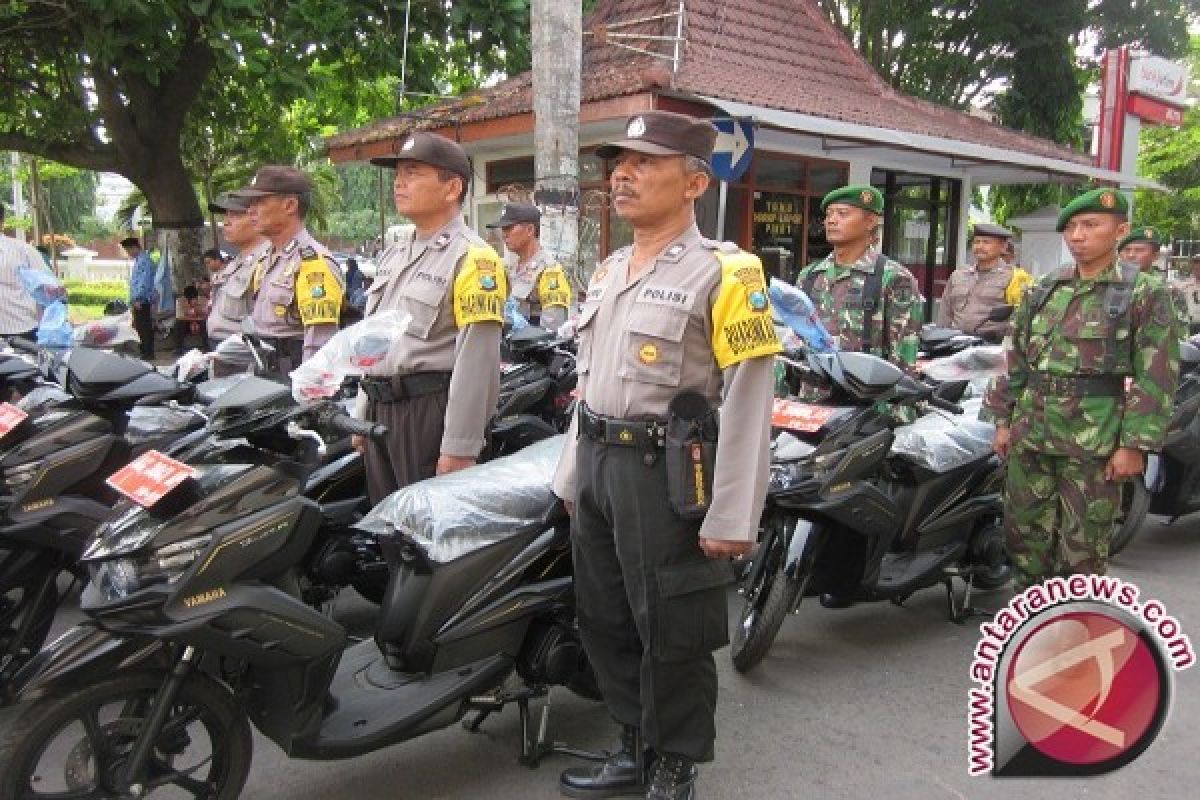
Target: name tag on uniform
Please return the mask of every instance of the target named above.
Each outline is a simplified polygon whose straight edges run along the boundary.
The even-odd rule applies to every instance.
[[[591,287],[588,289],[585,297],[585,304],[598,303],[603,297],[605,290],[605,285],[600,285]]]
[[[417,272],[414,277],[415,281],[430,283],[440,288],[444,288],[448,285],[448,281],[446,277],[426,272]]]
[[[690,312],[694,299],[694,293],[690,291],[673,287],[647,285],[642,288],[637,297],[637,302],[648,303],[677,309]]]

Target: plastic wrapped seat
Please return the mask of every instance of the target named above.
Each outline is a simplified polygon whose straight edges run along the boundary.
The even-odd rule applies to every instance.
[[[511,455],[467,469],[422,481],[394,492],[369,512],[355,527],[380,537],[403,536],[419,545],[432,561],[444,563],[551,521],[559,502],[550,488],[566,436],[558,435],[534,444]]]
[[[990,455],[995,429],[992,424],[977,419],[982,402],[978,397],[962,402],[963,415],[952,415],[942,412],[929,413],[910,424],[896,428],[891,454],[903,457],[919,466],[937,473],[943,473]]]

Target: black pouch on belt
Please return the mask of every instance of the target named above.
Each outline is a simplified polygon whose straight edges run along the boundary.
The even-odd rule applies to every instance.
[[[715,462],[718,433],[717,413],[702,395],[692,390],[675,395],[668,409],[665,445],[669,505],[680,518],[691,520],[702,519],[711,505],[713,474]]]

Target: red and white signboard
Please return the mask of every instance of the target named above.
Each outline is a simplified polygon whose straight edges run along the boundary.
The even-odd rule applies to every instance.
[[[772,425],[777,428],[805,433],[813,433],[819,431],[829,419],[837,413],[839,409],[809,404],[780,398],[776,398],[773,402],[772,415]]]
[[[0,438],[2,438],[14,429],[29,416],[21,409],[9,403],[0,403]]]
[[[143,454],[107,479],[106,484],[143,507],[151,507],[182,482],[196,473],[194,468],[173,459],[157,451],[151,450]]]
[[[1189,79],[1189,70],[1184,64],[1171,61],[1161,57],[1149,55],[1131,57],[1127,84],[1128,92],[1144,95],[1178,107],[1186,107]]]
[[[1184,110],[1161,101],[1140,95],[1131,95],[1128,101],[1127,112],[1147,122],[1175,126],[1183,125]]]

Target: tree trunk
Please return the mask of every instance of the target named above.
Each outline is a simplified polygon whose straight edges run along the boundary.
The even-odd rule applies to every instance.
[[[581,92],[582,4],[557,0],[533,0],[531,10],[533,68],[532,73],[535,123],[534,142],[536,183],[534,201],[543,211],[541,237],[543,244],[569,272],[579,286],[587,283],[578,260],[579,192],[578,137],[578,120]]]
[[[170,253],[173,285],[177,291],[201,278],[204,272],[201,255],[204,249],[204,218],[193,185],[177,148],[164,147],[155,163],[155,169],[137,171],[137,175],[128,175],[145,195],[158,236],[160,249]]]

